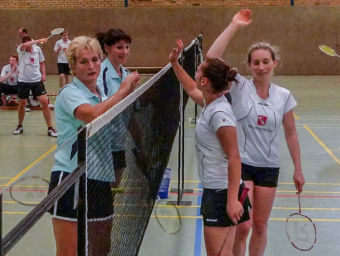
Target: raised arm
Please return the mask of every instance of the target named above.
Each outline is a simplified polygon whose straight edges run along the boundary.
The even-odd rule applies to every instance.
[[[202,92],[197,88],[196,82],[192,79],[178,62],[178,58],[183,48],[183,44],[181,40],[179,38],[177,41],[177,48],[173,48],[169,56],[169,60],[178,79],[182,85],[184,89],[189,96],[194,101],[201,106],[203,106],[204,105],[203,96]]]
[[[302,188],[305,182],[305,181],[301,166],[300,154],[300,150],[297,133],[296,130],[295,122],[293,114],[293,110],[292,110],[284,114],[283,121],[283,125],[285,133],[286,142],[292,159],[295,166],[293,179],[298,193],[302,193]]]
[[[228,44],[230,40],[233,36],[240,28],[245,27],[252,23],[251,16],[251,10],[246,9],[242,9],[237,13],[234,16],[231,22],[227,27],[217,38],[208,50],[207,55],[208,58],[218,58],[222,57],[222,55]]]
[[[32,46],[34,44],[46,43],[48,39],[49,38],[41,38],[41,39],[29,41],[26,42],[21,44],[20,46],[20,50],[22,51],[26,49],[28,47]]]

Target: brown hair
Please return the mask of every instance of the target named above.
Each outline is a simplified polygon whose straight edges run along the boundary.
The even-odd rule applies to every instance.
[[[278,51],[278,49],[270,44],[266,42],[259,42],[250,46],[250,47],[248,50],[248,60],[247,58],[248,64],[251,63],[251,54],[256,50],[261,49],[268,50],[271,54],[272,60],[279,60]]]
[[[202,67],[203,76],[208,78],[210,81],[212,85],[212,87],[216,92],[220,92],[226,90],[228,86],[228,83],[232,81],[236,81],[237,69],[232,67],[224,62],[222,59],[216,58],[207,58],[203,64]]]

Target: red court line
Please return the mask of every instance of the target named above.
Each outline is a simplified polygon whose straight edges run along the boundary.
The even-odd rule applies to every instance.
[[[301,195],[301,198],[340,198],[340,196],[326,195]],[[297,197],[294,193],[293,195],[287,194],[279,194],[281,195],[276,195],[276,197],[289,198],[295,198]],[[199,196],[203,194],[201,193],[182,193],[185,195],[195,195]],[[171,192],[170,195],[176,195],[179,193],[174,192]]]

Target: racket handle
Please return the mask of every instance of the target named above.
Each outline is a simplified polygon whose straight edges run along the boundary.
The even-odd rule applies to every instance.
[[[244,186],[242,190],[241,195],[239,199],[240,203],[243,205],[244,202],[247,196],[247,194],[249,190],[250,189]]]

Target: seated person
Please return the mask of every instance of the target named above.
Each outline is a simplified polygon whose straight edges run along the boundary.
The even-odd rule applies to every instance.
[[[5,65],[2,70],[1,72],[0,79],[1,86],[0,87],[1,101],[3,105],[6,105],[6,102],[5,95],[16,94],[17,94],[18,76],[18,71],[17,67],[18,57],[17,55],[10,55],[9,60],[9,64]]]

